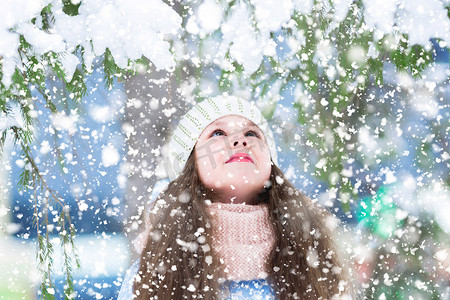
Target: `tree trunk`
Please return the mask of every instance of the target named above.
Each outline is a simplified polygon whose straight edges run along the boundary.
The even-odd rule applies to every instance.
[[[165,71],[157,71],[153,69],[147,74],[138,74],[126,79],[125,84],[128,97],[124,118],[122,124],[126,133],[130,129],[131,133],[127,139],[128,152],[126,156],[126,167],[128,178],[125,199],[125,208],[124,217],[126,217],[125,233],[130,243],[134,240],[137,235],[144,229],[143,218],[147,209],[153,186],[158,180],[154,170],[161,159],[161,149],[168,139],[170,133],[181,116],[185,114],[188,109],[186,102],[182,100],[177,90],[178,82],[174,75]],[[136,256],[136,250],[132,247],[132,256]]]

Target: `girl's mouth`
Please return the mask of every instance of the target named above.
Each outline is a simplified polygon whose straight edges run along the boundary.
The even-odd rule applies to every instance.
[[[235,157],[237,158],[233,158],[226,163],[237,162],[252,162],[249,158],[243,157]]]
[[[226,163],[235,162],[249,162],[253,163],[253,159],[246,153],[236,153],[230,157]]]

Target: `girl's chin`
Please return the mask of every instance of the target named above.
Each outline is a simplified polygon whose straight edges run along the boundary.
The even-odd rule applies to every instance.
[[[261,176],[261,171],[256,168],[253,164],[239,163],[235,163],[234,166],[230,166],[230,168],[224,170],[223,173],[221,180],[226,181],[258,181]]]
[[[240,204],[244,203],[252,205],[258,203],[258,194],[264,190],[264,182],[252,183],[254,184],[239,182],[228,181],[226,182],[216,182],[215,187],[209,187],[212,189],[212,193],[217,196],[212,198],[214,198],[213,202],[232,203],[236,204]]]
[[[217,181],[212,185],[207,185],[215,191],[221,193],[225,192],[230,193],[234,193],[238,195],[249,193],[253,193],[264,188],[264,183],[259,179],[255,181],[249,179],[247,180],[240,179],[242,180],[235,180]]]

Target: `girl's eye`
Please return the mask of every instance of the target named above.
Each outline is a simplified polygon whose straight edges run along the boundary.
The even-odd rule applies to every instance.
[[[217,129],[212,132],[211,137],[220,136],[225,135],[225,133],[224,131],[220,129]],[[251,131],[247,131],[245,135],[248,136],[256,137],[259,138],[259,136],[255,131],[249,130]]]
[[[247,134],[247,136],[251,136],[259,138],[259,135],[254,131],[249,131],[245,134]]]
[[[222,130],[218,129],[214,131],[213,132],[211,135],[211,137],[217,136],[224,135],[224,132]]]

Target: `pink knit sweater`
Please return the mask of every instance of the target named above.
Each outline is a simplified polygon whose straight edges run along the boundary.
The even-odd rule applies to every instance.
[[[239,281],[266,278],[268,273],[267,264],[267,260],[271,250],[275,242],[275,236],[273,227],[269,220],[268,207],[265,205],[254,205],[213,203],[206,208],[211,218],[213,238],[213,248],[218,255],[220,260],[225,266],[225,276],[227,280],[232,280]],[[148,221],[146,230],[140,234],[138,238],[134,241],[134,245],[139,254],[142,252],[145,246],[146,242],[151,230]]]
[[[270,222],[267,205],[251,205],[235,204],[213,203],[206,208],[210,215],[213,232],[213,248],[225,266],[225,277],[229,280],[247,280],[258,279],[267,277],[268,271],[267,260],[275,241],[275,236],[273,226]]]

